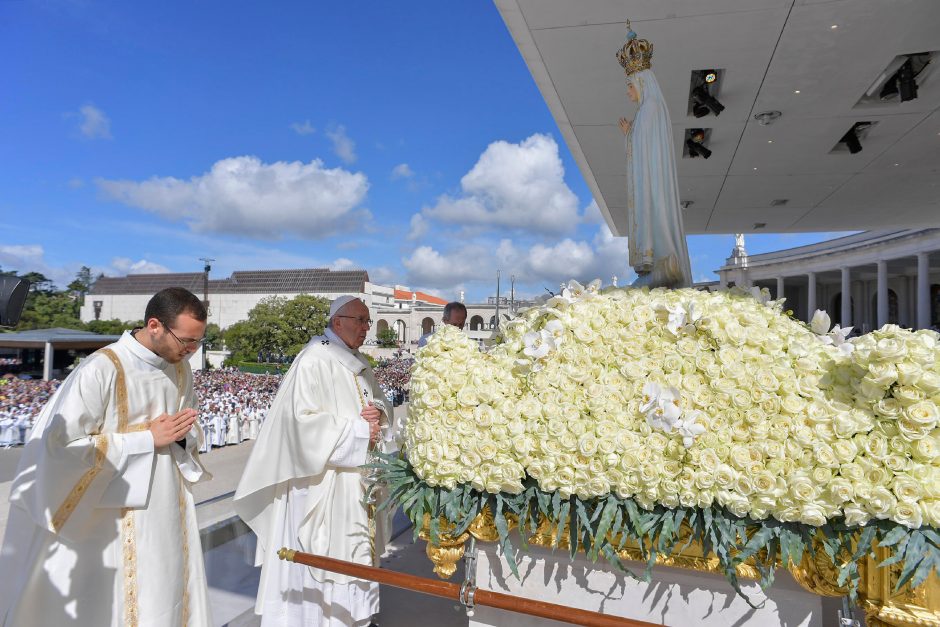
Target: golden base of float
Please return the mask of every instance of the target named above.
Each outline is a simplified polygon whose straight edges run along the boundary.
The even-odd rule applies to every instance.
[[[883,548],[876,548],[876,559],[868,557],[860,562],[860,579],[858,591],[858,603],[864,612],[868,627],[940,627],[940,581],[934,573],[922,585],[912,589],[908,584],[895,593],[894,588],[901,571],[900,563],[880,569],[877,564],[889,557],[890,552]],[[497,542],[499,537],[492,514],[486,510],[475,518],[466,532],[454,538],[446,532],[454,527],[442,519],[438,544],[431,544],[428,515],[418,536],[427,542],[426,553],[434,566],[434,571],[441,579],[448,579],[455,573],[457,564],[465,555],[465,544],[472,537],[481,542]],[[797,582],[809,592],[823,596],[838,597],[847,595],[847,588],[837,586],[838,570],[830,561],[820,545],[814,556],[806,554],[799,565],[790,565],[788,570]],[[659,565],[710,573],[722,574],[717,556],[704,555],[700,544],[694,541],[687,548],[669,556],[659,555],[655,562]],[[556,528],[546,522],[541,525],[534,534],[527,539],[529,544],[546,548],[568,550],[567,534],[563,534],[560,542],[556,542]],[[622,559],[645,562],[639,547],[629,544],[618,553]],[[758,579],[757,569],[746,561],[736,567],[739,578]],[[507,516],[511,528],[516,527],[516,520]],[[679,546],[683,545],[688,536],[680,536]],[[690,531],[683,525],[686,535]]]

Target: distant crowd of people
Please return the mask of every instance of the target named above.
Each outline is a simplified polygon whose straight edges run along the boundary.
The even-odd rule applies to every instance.
[[[267,411],[273,400],[281,379],[279,375],[245,374],[234,367],[209,371],[198,371],[194,373],[194,388],[198,403],[199,421],[205,435],[202,452],[207,452],[215,447],[237,444],[243,441],[256,439]]]
[[[245,374],[234,367],[194,373],[194,389],[199,402],[199,420],[205,436],[202,452],[256,438],[281,381],[281,375]],[[60,381],[24,380],[8,375],[0,378],[0,448],[22,445],[28,437],[34,421],[47,401],[59,386]],[[381,359],[375,370],[375,376],[388,400],[397,406],[407,401],[407,391],[413,358]]]
[[[407,391],[410,380],[411,369],[415,360],[409,356],[379,360],[373,371],[376,379],[389,401],[395,406],[400,405],[407,400]]]
[[[60,381],[24,380],[11,375],[0,377],[0,448],[21,445],[28,436],[35,418],[48,400],[59,386]]]

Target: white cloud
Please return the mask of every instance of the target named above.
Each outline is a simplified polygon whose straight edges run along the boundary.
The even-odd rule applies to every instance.
[[[421,238],[428,232],[430,225],[428,221],[420,214],[414,214],[410,221],[410,228],[408,236],[407,236],[409,240],[416,240]]]
[[[566,238],[554,244],[537,243],[529,246],[520,246],[509,239],[486,243],[472,243],[444,252],[423,245],[401,261],[408,272],[407,280],[411,283],[446,288],[465,282],[494,283],[497,268],[501,269],[504,277],[515,276],[518,285],[538,291],[538,285],[547,285],[552,289],[560,283],[572,279],[586,282],[599,277],[607,285],[615,274],[621,286],[632,280],[633,273],[627,266],[627,239],[613,237],[606,225],[601,225],[591,241]]]
[[[324,168],[322,161],[262,163],[256,156],[243,156],[224,159],[215,163],[209,171],[186,181],[171,177],[154,177],[143,182],[99,179],[95,182],[104,194],[126,205],[144,209],[172,220],[183,220],[196,232],[226,233],[261,238],[275,238],[283,234],[316,239],[361,226],[370,216],[366,210],[354,210],[365,198],[369,185],[366,175],[337,168]]]
[[[412,178],[415,173],[407,163],[402,163],[397,165],[392,169],[391,178],[394,180],[405,178]]]
[[[360,265],[348,258],[341,257],[336,259],[329,265],[329,269],[335,271],[352,270],[361,269]]]
[[[491,142],[474,166],[461,180],[462,194],[457,196],[442,195],[435,206],[423,209],[424,216],[444,222],[479,228],[503,229],[508,228],[536,232],[557,234],[573,230],[579,222],[578,199],[564,181],[564,169],[558,153],[558,146],[551,136],[536,134],[517,144],[501,141]]]
[[[4,267],[8,270],[16,270],[22,273],[35,270],[28,264],[41,264],[45,265],[43,260],[44,254],[44,248],[39,245],[0,245],[0,267]]]
[[[355,162],[357,158],[355,151],[355,143],[346,133],[344,125],[330,126],[326,131],[327,137],[332,141],[335,154],[347,164],[351,164]]]
[[[117,275],[136,274],[154,274],[169,273],[170,269],[160,264],[143,259],[136,261],[123,257],[114,257],[111,262],[111,267]]]
[[[106,114],[100,109],[91,104],[87,104],[82,106],[77,114],[80,118],[79,125],[79,131],[85,137],[91,139],[111,139],[110,120]]]
[[[52,281],[55,286],[61,288],[67,285],[74,279],[81,264],[70,264],[66,266],[52,266],[44,258],[45,251],[43,246],[36,244],[29,244],[25,245],[0,245],[0,266],[6,271],[17,271],[20,275],[29,272],[39,272]]]
[[[583,215],[583,222],[590,224],[602,224],[606,222],[600,210],[596,200],[593,199],[585,209]]]
[[[429,246],[421,246],[414,250],[410,256],[402,259],[402,263],[407,271],[409,283],[425,285],[429,287],[445,288],[465,281],[480,280],[487,276],[487,268],[493,267],[491,261],[480,261],[490,259],[483,247],[472,245],[444,254]]]
[[[370,282],[382,285],[394,285],[399,282],[398,279],[398,273],[394,271],[386,266],[379,266],[368,270]]]
[[[68,182],[68,186],[73,189],[83,188],[85,184],[83,179],[79,177],[72,177]]]
[[[315,133],[316,129],[312,126],[309,120],[306,120],[302,123],[295,122],[290,125],[291,129],[301,136],[308,135]]]

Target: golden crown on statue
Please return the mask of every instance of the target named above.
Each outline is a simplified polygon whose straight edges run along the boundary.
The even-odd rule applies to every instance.
[[[653,45],[647,40],[638,38],[637,34],[633,31],[629,19],[626,23],[627,32],[626,41],[616,55],[620,64],[624,69],[628,76],[640,71],[650,69],[653,49]]]

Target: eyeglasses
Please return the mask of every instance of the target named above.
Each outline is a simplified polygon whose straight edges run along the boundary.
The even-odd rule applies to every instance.
[[[204,338],[196,339],[190,339],[184,340],[179,338],[170,328],[167,324],[161,321],[161,323],[174,339],[185,349],[193,349],[204,343]]]
[[[348,318],[355,320],[361,324],[361,325],[365,325],[370,327],[373,325],[373,321],[371,318],[367,319],[362,318],[353,316],[343,315],[336,315],[333,317]]]

